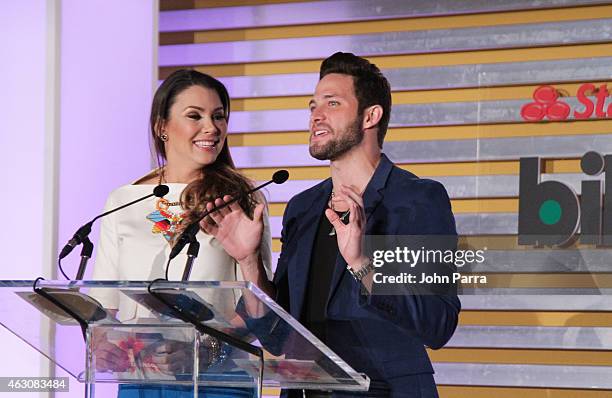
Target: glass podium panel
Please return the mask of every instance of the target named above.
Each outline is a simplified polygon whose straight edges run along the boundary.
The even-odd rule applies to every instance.
[[[36,286],[82,319],[80,323],[47,299],[33,292],[33,281],[0,281],[0,323],[5,327],[80,381],[87,383],[111,382],[116,383],[175,384],[211,386],[253,387],[257,385],[261,359],[251,350],[246,350],[239,344],[263,349],[264,358],[263,387],[365,391],[369,385],[367,377],[355,371],[277,304],[254,285],[248,282],[169,282],[87,281],[70,282],[41,280]],[[71,336],[70,346],[57,347],[44,341],[37,326],[42,322],[51,322],[55,327],[55,332]],[[112,302],[120,311],[109,310],[102,304]],[[222,332],[219,336],[206,328]],[[198,324],[198,329],[186,321]]]

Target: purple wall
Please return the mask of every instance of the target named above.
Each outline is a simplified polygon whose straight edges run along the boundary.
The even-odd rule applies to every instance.
[[[45,1],[31,1],[3,2],[0,13],[0,53],[2,57],[0,64],[0,75],[2,79],[2,93],[0,97],[0,133],[3,151],[0,161],[3,178],[0,195],[3,199],[2,220],[4,227],[0,241],[0,251],[2,255],[2,263],[0,267],[0,279],[29,279],[44,274],[48,277],[43,261],[45,241],[43,234],[44,227],[46,136],[45,124],[46,118],[45,98],[47,17],[47,6]],[[0,327],[0,348],[3,358],[10,358],[14,360],[0,362],[0,376],[37,376],[49,369],[49,362],[4,329]],[[2,317],[19,316],[23,314],[12,314],[10,308],[3,308]],[[20,394],[24,397],[35,397],[35,394]],[[29,235],[28,241],[22,238]]]
[[[62,25],[61,48],[61,116],[59,230],[58,236],[59,244],[63,245],[80,225],[102,210],[107,195],[115,188],[131,181],[149,170],[150,162],[147,129],[148,114],[156,80],[156,33],[157,5],[155,1],[145,0],[132,1],[114,0],[83,1],[79,0],[63,0],[61,16]],[[82,361],[84,358],[71,358],[70,351],[65,349],[73,338],[79,339],[77,330],[74,336],[58,333],[56,343],[62,361]],[[77,256],[73,256],[66,267],[70,277],[76,273]],[[83,387],[74,382],[70,396],[82,396]],[[109,390],[98,388],[97,393],[101,396],[110,396]],[[97,242],[97,228],[91,236],[93,243]]]

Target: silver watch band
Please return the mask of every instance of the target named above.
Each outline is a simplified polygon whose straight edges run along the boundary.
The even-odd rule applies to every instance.
[[[347,264],[347,268],[349,272],[352,276],[357,282],[361,282],[362,279],[375,268],[371,259],[367,259],[369,260],[356,271],[354,270]]]

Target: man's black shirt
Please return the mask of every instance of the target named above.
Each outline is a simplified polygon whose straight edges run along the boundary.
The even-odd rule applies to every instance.
[[[332,229],[332,225],[324,214],[321,215],[313,248],[313,254],[308,279],[304,309],[303,309],[301,322],[316,336],[324,343],[327,341],[326,336],[326,330],[327,326],[325,310],[326,304],[329,294],[336,261],[339,254],[336,234],[330,235]],[[345,213],[336,212],[340,218]],[[348,222],[348,216],[346,216],[344,222]]]

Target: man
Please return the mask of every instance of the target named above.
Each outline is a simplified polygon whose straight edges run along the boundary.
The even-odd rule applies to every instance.
[[[317,159],[330,161],[331,178],[297,195],[288,202],[283,218],[282,247],[272,286],[263,279],[263,270],[255,252],[258,243],[243,244],[252,248],[235,252],[246,278],[253,280],[336,353],[356,370],[367,374],[371,380],[370,396],[413,397],[437,397],[432,368],[424,346],[438,350],[450,339],[457,325],[460,303],[456,295],[371,295],[373,269],[372,262],[364,253],[362,242],[364,235],[456,235],[454,219],[446,191],[440,183],[418,177],[393,165],[381,150],[389,121],[391,106],[390,86],[378,68],[364,59],[348,53],[336,53],[322,62],[319,82],[310,103],[310,154]],[[302,391],[285,392],[284,396],[303,396]],[[224,213],[214,217],[218,225],[222,225]],[[305,396],[326,396],[315,392],[304,392]]]

